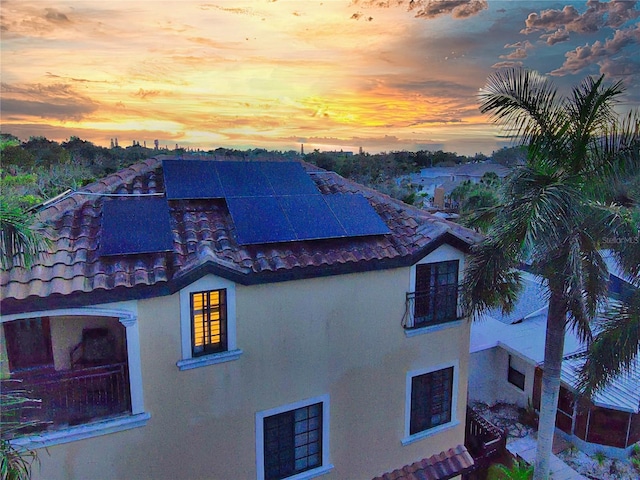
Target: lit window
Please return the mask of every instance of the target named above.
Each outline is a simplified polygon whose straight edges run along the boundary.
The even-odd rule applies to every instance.
[[[440,425],[448,423],[452,420],[452,409],[453,379],[454,367],[443,369],[412,377],[411,382],[410,436]]]
[[[192,353],[194,357],[211,353],[221,352],[227,350],[227,322],[226,289],[192,293],[191,296],[192,336]]]

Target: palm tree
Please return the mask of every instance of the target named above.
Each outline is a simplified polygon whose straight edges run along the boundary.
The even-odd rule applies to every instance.
[[[638,280],[638,248],[631,243],[606,244],[607,240],[638,235],[638,219],[629,213],[632,207],[616,203],[609,193],[614,180],[637,172],[640,124],[637,111],[620,121],[613,108],[624,89],[621,83],[605,87],[602,76],[596,80],[588,77],[566,97],[561,97],[551,81],[535,72],[522,69],[498,71],[489,77],[486,86],[480,93],[480,109],[528,148],[527,164],[515,169],[503,186],[501,204],[485,211],[481,218],[491,217],[492,223],[485,240],[476,246],[468,266],[465,283],[465,300],[467,306],[476,316],[498,305],[507,313],[517,299],[520,283],[517,267],[525,263],[543,279],[549,300],[537,450],[534,474],[535,480],[548,478],[566,328],[572,328],[587,345],[593,338],[591,321],[607,299],[608,271],[601,252],[603,247],[611,247],[624,270]],[[629,355],[637,355],[637,346]]]
[[[8,269],[18,265],[27,268],[31,267],[47,247],[48,242],[42,230],[38,227],[35,215],[26,211],[15,201],[0,194],[0,266],[4,269]]]

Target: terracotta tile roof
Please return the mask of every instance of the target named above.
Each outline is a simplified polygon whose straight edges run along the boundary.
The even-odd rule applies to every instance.
[[[374,478],[373,480],[446,480],[470,471],[475,463],[471,456],[463,445],[458,446],[401,468]]]
[[[245,246],[236,243],[234,225],[223,200],[176,201],[170,203],[174,252],[106,257],[98,256],[104,194],[163,194],[162,156],[138,163],[103,179],[50,205],[40,212],[40,219],[49,225],[49,235],[53,241],[50,251],[32,269],[15,268],[2,272],[0,280],[0,306],[4,314],[170,294],[207,273],[214,273],[242,284],[261,283],[410,265],[445,241],[463,248],[480,239],[476,233],[384,195],[309,164],[302,164],[322,193],[358,192],[365,196],[392,232],[386,235]]]

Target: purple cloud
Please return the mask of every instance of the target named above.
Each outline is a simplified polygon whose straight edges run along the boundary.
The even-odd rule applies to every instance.
[[[569,32],[580,33],[594,33],[605,27],[617,28],[623,25],[628,21],[638,18],[640,11],[635,9],[636,1],[614,0],[607,2],[601,2],[597,0],[588,0],[586,13],[580,14],[574,6],[566,5],[562,10],[548,9],[539,13],[530,13],[525,22],[525,27],[520,33],[527,34],[541,31],[548,32],[554,32],[550,37],[546,35],[541,38],[547,38],[547,43],[553,44],[568,38]]]
[[[551,72],[551,75],[560,76],[577,73],[583,69],[595,63],[601,63],[603,59],[613,56],[621,52],[623,48],[640,43],[640,25],[636,25],[635,28],[624,29],[616,31],[613,37],[603,42],[597,41],[590,45],[581,46],[565,54],[566,59],[561,67]]]

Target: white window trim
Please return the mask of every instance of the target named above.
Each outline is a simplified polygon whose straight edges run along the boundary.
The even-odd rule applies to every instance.
[[[402,445],[408,445],[424,438],[426,438],[459,425],[460,423],[457,417],[458,389],[459,377],[459,363],[456,359],[455,361],[444,363],[426,368],[409,371],[406,376],[405,409],[405,428],[404,437],[401,441]],[[411,397],[412,379],[414,377],[444,369],[449,367],[453,367],[453,379],[451,409],[451,420],[446,423],[414,434],[410,434],[411,409]]]
[[[24,447],[30,449],[45,448],[51,446],[95,437],[145,426],[150,418],[150,413],[141,413],[139,414],[119,417],[111,419],[93,422],[64,429],[17,438],[11,441],[12,445]]]
[[[182,371],[235,360],[239,358],[243,351],[237,348],[236,339],[236,290],[234,282],[212,275],[208,275],[199,279],[181,290],[179,294],[180,300],[180,315],[181,349],[182,358],[176,362],[178,369]],[[191,294],[199,292],[226,289],[227,317],[227,351],[194,357],[192,354]]]
[[[314,478],[326,474],[335,467],[330,463],[330,434],[329,430],[330,404],[329,395],[325,394],[319,396],[303,400],[256,413],[256,460],[257,480],[264,480],[264,418],[285,412],[294,410],[318,403],[322,403],[322,417],[323,421],[322,432],[322,464],[320,467],[297,474],[286,478],[286,480],[304,480]]]
[[[17,445],[29,445],[33,448],[39,448],[107,434],[138,427],[145,425],[151,416],[144,411],[144,404],[139,334],[136,302],[124,302],[117,304],[107,304],[95,307],[86,307],[62,309],[13,314],[0,317],[2,323],[16,320],[41,317],[70,316],[115,317],[125,328],[125,333],[127,349],[127,358],[131,404],[131,415],[89,423],[65,429],[22,437],[11,442]]]
[[[409,329],[405,329],[405,337],[410,338],[416,336],[432,333],[442,330],[459,327],[466,323],[466,319],[458,319],[460,320],[451,321],[443,323],[427,326],[419,328]]]

